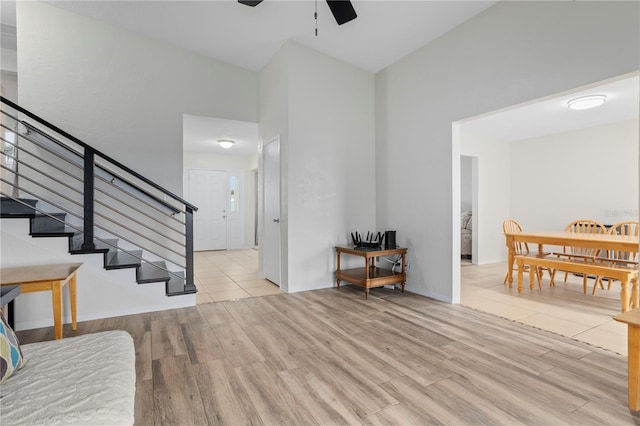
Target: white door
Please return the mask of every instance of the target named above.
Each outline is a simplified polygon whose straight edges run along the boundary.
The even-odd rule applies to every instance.
[[[281,273],[280,264],[280,148],[280,142],[279,137],[267,143],[264,147],[264,179],[263,183],[264,189],[264,238],[261,244],[263,256],[263,266],[265,278],[279,286]]]
[[[227,211],[227,171],[190,169],[188,178],[189,196],[190,202],[199,208],[194,214],[194,251],[227,249],[227,227],[226,223]]]

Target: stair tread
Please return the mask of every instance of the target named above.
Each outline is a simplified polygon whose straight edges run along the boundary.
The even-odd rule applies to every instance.
[[[109,251],[116,250],[118,239],[106,239],[103,241],[98,240],[94,240],[95,248],[94,250],[86,250],[82,249],[83,237],[83,233],[76,233],[70,240],[70,248],[69,252],[73,254],[88,253],[105,253]]]
[[[172,296],[188,294],[192,294],[197,292],[194,285],[192,289],[185,289],[186,286],[184,277],[185,275],[183,271],[175,272],[179,277],[174,276],[167,282],[166,287],[166,296]]]
[[[0,217],[5,218],[28,218],[32,217],[37,213],[34,209],[36,204],[39,200],[24,198],[17,198],[21,201],[30,205],[31,207],[26,206],[10,198],[2,197],[0,200]]]
[[[143,262],[137,270],[136,276],[136,280],[139,284],[157,282],[164,282],[169,281],[171,277],[168,272],[165,271],[166,267],[166,263],[163,261],[158,261],[156,262]],[[165,269],[161,269],[156,266],[159,266]]]
[[[105,269],[117,269],[130,268],[137,267],[141,265],[142,250],[133,250],[127,252],[121,251],[117,251],[114,255],[109,258],[108,262],[104,265]]]
[[[72,228],[68,227],[64,222],[66,215],[65,213],[53,213],[51,215],[63,221],[62,222],[46,215],[37,215],[31,218],[30,225],[30,235],[33,237],[40,237],[61,236],[65,237],[73,236],[76,231]]]

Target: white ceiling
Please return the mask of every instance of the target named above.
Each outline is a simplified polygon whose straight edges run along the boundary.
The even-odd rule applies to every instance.
[[[499,141],[512,141],[529,139],[627,120],[637,119],[640,115],[640,77],[634,76],[611,82],[607,82],[593,86],[535,101],[467,120],[462,122],[462,131],[484,139]],[[567,102],[574,98],[591,94],[603,94],[607,96],[607,100],[604,105],[590,110],[570,110],[567,106]]]
[[[313,18],[314,2],[307,0],[266,0],[253,9],[234,0],[185,1],[59,1],[47,1],[58,7],[120,27],[232,64],[259,72],[286,40],[290,39],[371,72],[377,72],[486,9],[497,1],[398,1],[356,0],[352,2],[358,15],[356,19],[341,26],[337,25],[324,0],[318,0],[318,37],[314,36],[315,23]],[[462,130],[497,140],[514,140],[525,139],[639,117],[638,77],[556,96],[464,121]],[[201,150],[208,146],[220,149],[212,140],[230,138],[238,141],[234,149],[222,151],[226,154],[256,153],[258,140],[248,137],[257,129],[256,124],[204,117],[185,116],[185,150]],[[602,107],[588,111],[571,111],[566,108],[566,101],[581,94],[596,93],[608,94],[608,102]],[[15,6],[12,0],[1,0],[1,19],[4,27],[15,25]],[[3,42],[7,39],[7,33],[3,33]]]
[[[255,7],[248,7],[233,0],[201,1],[53,1],[48,2],[61,8],[148,36],[232,64],[255,71],[261,70],[284,43],[290,39],[371,72],[377,72],[493,5],[497,1],[374,1],[356,0],[352,2],[359,17],[339,27],[324,0],[318,0],[318,37],[314,35],[315,25],[314,16],[315,2],[308,0],[285,1],[267,0]]]

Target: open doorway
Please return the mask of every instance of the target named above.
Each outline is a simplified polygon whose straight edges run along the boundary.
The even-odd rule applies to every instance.
[[[461,265],[473,264],[473,254],[474,240],[477,246],[477,234],[474,239],[473,226],[474,217],[473,212],[477,210],[477,205],[474,205],[474,200],[478,204],[475,190],[477,179],[477,157],[461,155],[460,160],[460,230],[461,236],[460,249]]]
[[[479,233],[478,252],[473,254],[474,267],[458,268],[459,275],[454,274],[454,291],[461,295],[461,304],[614,350],[620,350],[627,341],[616,341],[618,330],[611,323],[609,313],[619,310],[619,287],[584,296],[581,277],[569,277],[568,285],[556,285],[551,292],[546,277],[542,290],[519,294],[504,284],[507,252],[501,223],[508,218],[516,218],[525,231],[562,231],[569,222],[578,219],[594,219],[606,224],[639,219],[639,109],[640,77],[635,73],[584,87],[454,124],[453,151],[460,160],[458,169],[453,172],[459,183],[461,201],[464,156],[477,158],[476,190],[477,203],[472,202],[474,217],[473,229]],[[591,93],[606,94],[606,104],[592,110],[576,111],[568,109],[568,101]],[[564,326],[567,315],[589,318],[584,324],[572,324],[573,329]],[[552,304],[556,314],[552,315],[547,311]]]
[[[251,249],[255,247],[256,239],[257,190],[255,172],[258,167],[258,124],[212,117],[183,115],[183,192],[199,209],[194,216],[194,251],[244,249]]]
[[[477,223],[478,251],[473,263],[482,264],[496,263],[506,260],[506,250],[501,224],[506,218],[513,217],[529,230],[562,230],[566,224],[577,218],[591,218],[606,223],[636,218],[638,214],[638,97],[640,76],[634,75],[610,80],[460,122],[460,179],[462,178],[464,157],[475,157],[478,163],[477,186],[478,207],[473,206],[474,225]],[[567,106],[568,101],[592,93],[608,94],[608,101],[599,108],[580,111],[571,110]],[[461,180],[461,201],[463,196]]]

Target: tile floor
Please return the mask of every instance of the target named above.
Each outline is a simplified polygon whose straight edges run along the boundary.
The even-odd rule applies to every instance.
[[[503,282],[506,271],[506,263],[480,265],[463,265],[461,269],[461,303],[469,307],[494,314],[521,323],[526,324],[562,335],[622,354],[627,356],[627,326],[613,320],[612,316],[620,313],[620,282],[614,282],[610,291],[598,289],[596,295],[591,295],[594,279],[588,279],[588,293],[584,294],[582,288],[582,278],[570,274],[567,283],[563,283],[564,273],[557,273],[555,287],[549,287],[549,278],[545,271],[541,291],[536,284],[533,291],[528,288],[529,281],[526,275],[522,293],[518,294],[516,281],[511,289]]]
[[[524,291],[518,294],[515,282],[511,290],[503,281],[506,270],[506,263],[501,263],[477,266],[464,262],[461,269],[461,303],[466,306],[515,321],[576,339],[623,355],[627,355],[627,327],[613,320],[612,316],[620,312],[619,283],[615,281],[611,290],[598,290],[596,295],[591,295],[593,280],[589,278],[587,295],[582,293],[582,278],[570,275],[567,283],[563,284],[563,273],[558,273],[556,287],[549,287],[549,277],[545,273],[541,290],[536,286],[533,291],[528,289],[528,277],[525,277]],[[195,253],[195,276],[198,287],[197,302],[199,304],[282,293],[279,287],[258,276],[258,250],[200,251]]]
[[[196,252],[194,256],[194,272],[198,292],[196,296],[198,304],[208,303],[282,293],[279,287],[258,275],[258,250],[247,250],[211,251]]]

